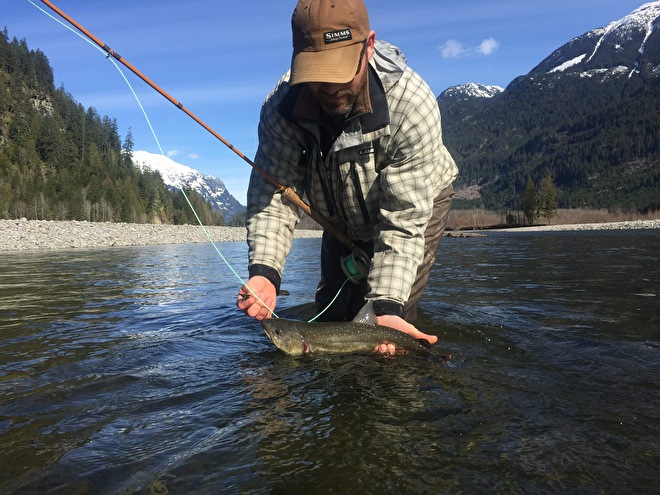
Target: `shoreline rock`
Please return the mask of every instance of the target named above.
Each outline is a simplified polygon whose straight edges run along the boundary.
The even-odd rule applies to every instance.
[[[601,223],[590,223],[574,224],[519,227],[507,229],[493,229],[499,232],[533,232],[556,231],[581,231],[604,230],[626,230],[649,229],[656,229],[660,228],[660,219],[654,220],[643,220]]]
[[[199,225],[169,225],[74,221],[23,220],[0,220],[0,251],[54,250],[61,249],[80,249],[153,245],[201,243],[210,241]],[[228,227],[206,226],[205,229],[215,243],[230,242],[246,241],[246,229],[242,227]],[[296,237],[320,237],[321,231],[301,231],[296,231]]]
[[[209,242],[208,238],[199,225],[169,225],[74,221],[22,220],[0,220],[0,251],[13,251],[102,248],[128,246],[200,243]],[[660,228],[660,220],[642,220],[638,221],[591,224],[555,225],[504,229],[498,229],[497,232],[527,232],[550,231],[655,229]],[[210,227],[204,227],[215,243],[246,241],[246,229],[242,227]],[[296,238],[321,238],[322,230],[296,230],[294,234]],[[484,234],[458,232],[446,232],[446,237],[476,237]]]

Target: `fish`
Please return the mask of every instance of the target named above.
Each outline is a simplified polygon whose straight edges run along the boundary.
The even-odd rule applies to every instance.
[[[391,343],[395,345],[397,353],[417,353],[428,354],[432,352],[432,345],[424,339],[417,339],[401,331],[388,327],[375,324],[375,316],[368,302],[352,322],[323,322],[315,323],[279,318],[270,318],[262,320],[262,326],[266,334],[279,350],[291,355],[355,353],[373,352],[374,348],[382,344]]]

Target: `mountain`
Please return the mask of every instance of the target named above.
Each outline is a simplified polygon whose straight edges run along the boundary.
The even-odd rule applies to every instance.
[[[221,212],[226,222],[230,221],[235,215],[245,208],[228,192],[223,181],[213,176],[203,174],[198,171],[177,162],[166,156],[138,150],[132,152],[133,163],[142,171],[148,170],[153,172],[157,172],[161,175],[166,186],[172,190],[178,190],[182,188],[189,188],[195,191],[213,206],[214,210]]]
[[[180,192],[169,190],[159,172],[142,171],[133,165],[131,155],[133,140],[130,131],[122,143],[116,120],[100,114],[92,107],[86,109],[61,87],[55,89],[52,69],[43,51],[30,49],[25,40],[10,39],[6,27],[0,34],[0,160],[0,219],[22,218],[44,220],[73,220],[97,222],[114,222],[188,224],[195,222],[188,203]],[[192,190],[187,196],[204,225],[224,225],[224,217]]]
[[[458,120],[477,112],[492,98],[502,93],[504,89],[498,86],[490,86],[477,83],[468,83],[463,85],[453,86],[444,91],[439,98],[442,103],[443,119]]]
[[[450,88],[437,97],[443,116],[443,139],[459,165],[457,204],[466,207],[480,206],[497,210],[520,208],[520,202],[528,177],[538,184],[545,176],[551,176],[559,191],[559,207],[582,207],[645,211],[660,209],[660,45],[660,1],[645,4],[623,18],[574,38],[553,52],[527,74],[514,79],[505,90],[484,95],[471,85]]]
[[[605,28],[596,29],[572,40],[554,52],[537,66],[530,74],[537,75],[560,73],[587,78],[630,77],[636,74],[644,76],[654,72],[658,76],[660,52],[660,1],[645,4],[626,17],[611,23]]]

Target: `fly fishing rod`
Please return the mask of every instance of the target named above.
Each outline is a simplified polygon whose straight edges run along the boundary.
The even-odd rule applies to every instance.
[[[178,101],[156,84],[130,63],[71,17],[48,0],[40,0],[46,5],[90,39],[104,51],[118,61],[155,90],[196,122],[241,158],[266,179],[287,199],[300,208],[309,216],[329,232],[343,244],[354,252],[346,264],[346,268],[352,275],[347,274],[348,278],[360,276],[356,271],[361,272],[366,262],[364,253],[358,253],[359,249],[355,245],[352,240],[320,213],[314,210],[290,187],[282,185],[208,125]]]

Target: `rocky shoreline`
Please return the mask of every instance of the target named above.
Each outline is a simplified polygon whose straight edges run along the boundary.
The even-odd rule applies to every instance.
[[[209,242],[202,229],[196,225],[166,225],[115,223],[100,223],[80,221],[44,221],[24,219],[20,220],[0,220],[0,251],[50,250],[169,244],[180,244]],[[504,229],[500,232],[583,230],[608,230],[653,229],[660,228],[660,220],[636,221],[593,224],[558,225]],[[246,241],[246,232],[244,227],[205,227],[214,242],[233,242]],[[321,230],[295,230],[295,236],[300,238],[321,237]],[[469,237],[458,233],[447,233],[448,236]]]
[[[73,221],[54,221],[24,220],[0,220],[0,251],[48,250],[153,245],[199,243],[210,242],[200,225],[168,225]],[[215,243],[246,241],[246,229],[242,227],[210,227],[204,227]],[[296,232],[296,237],[320,237],[321,231],[301,230]]]
[[[603,223],[587,223],[579,224],[551,225],[524,227],[505,229],[500,229],[497,231],[506,232],[530,232],[553,231],[580,231],[603,230],[625,230],[648,229],[656,229],[660,228],[660,219],[654,220],[643,220]]]

